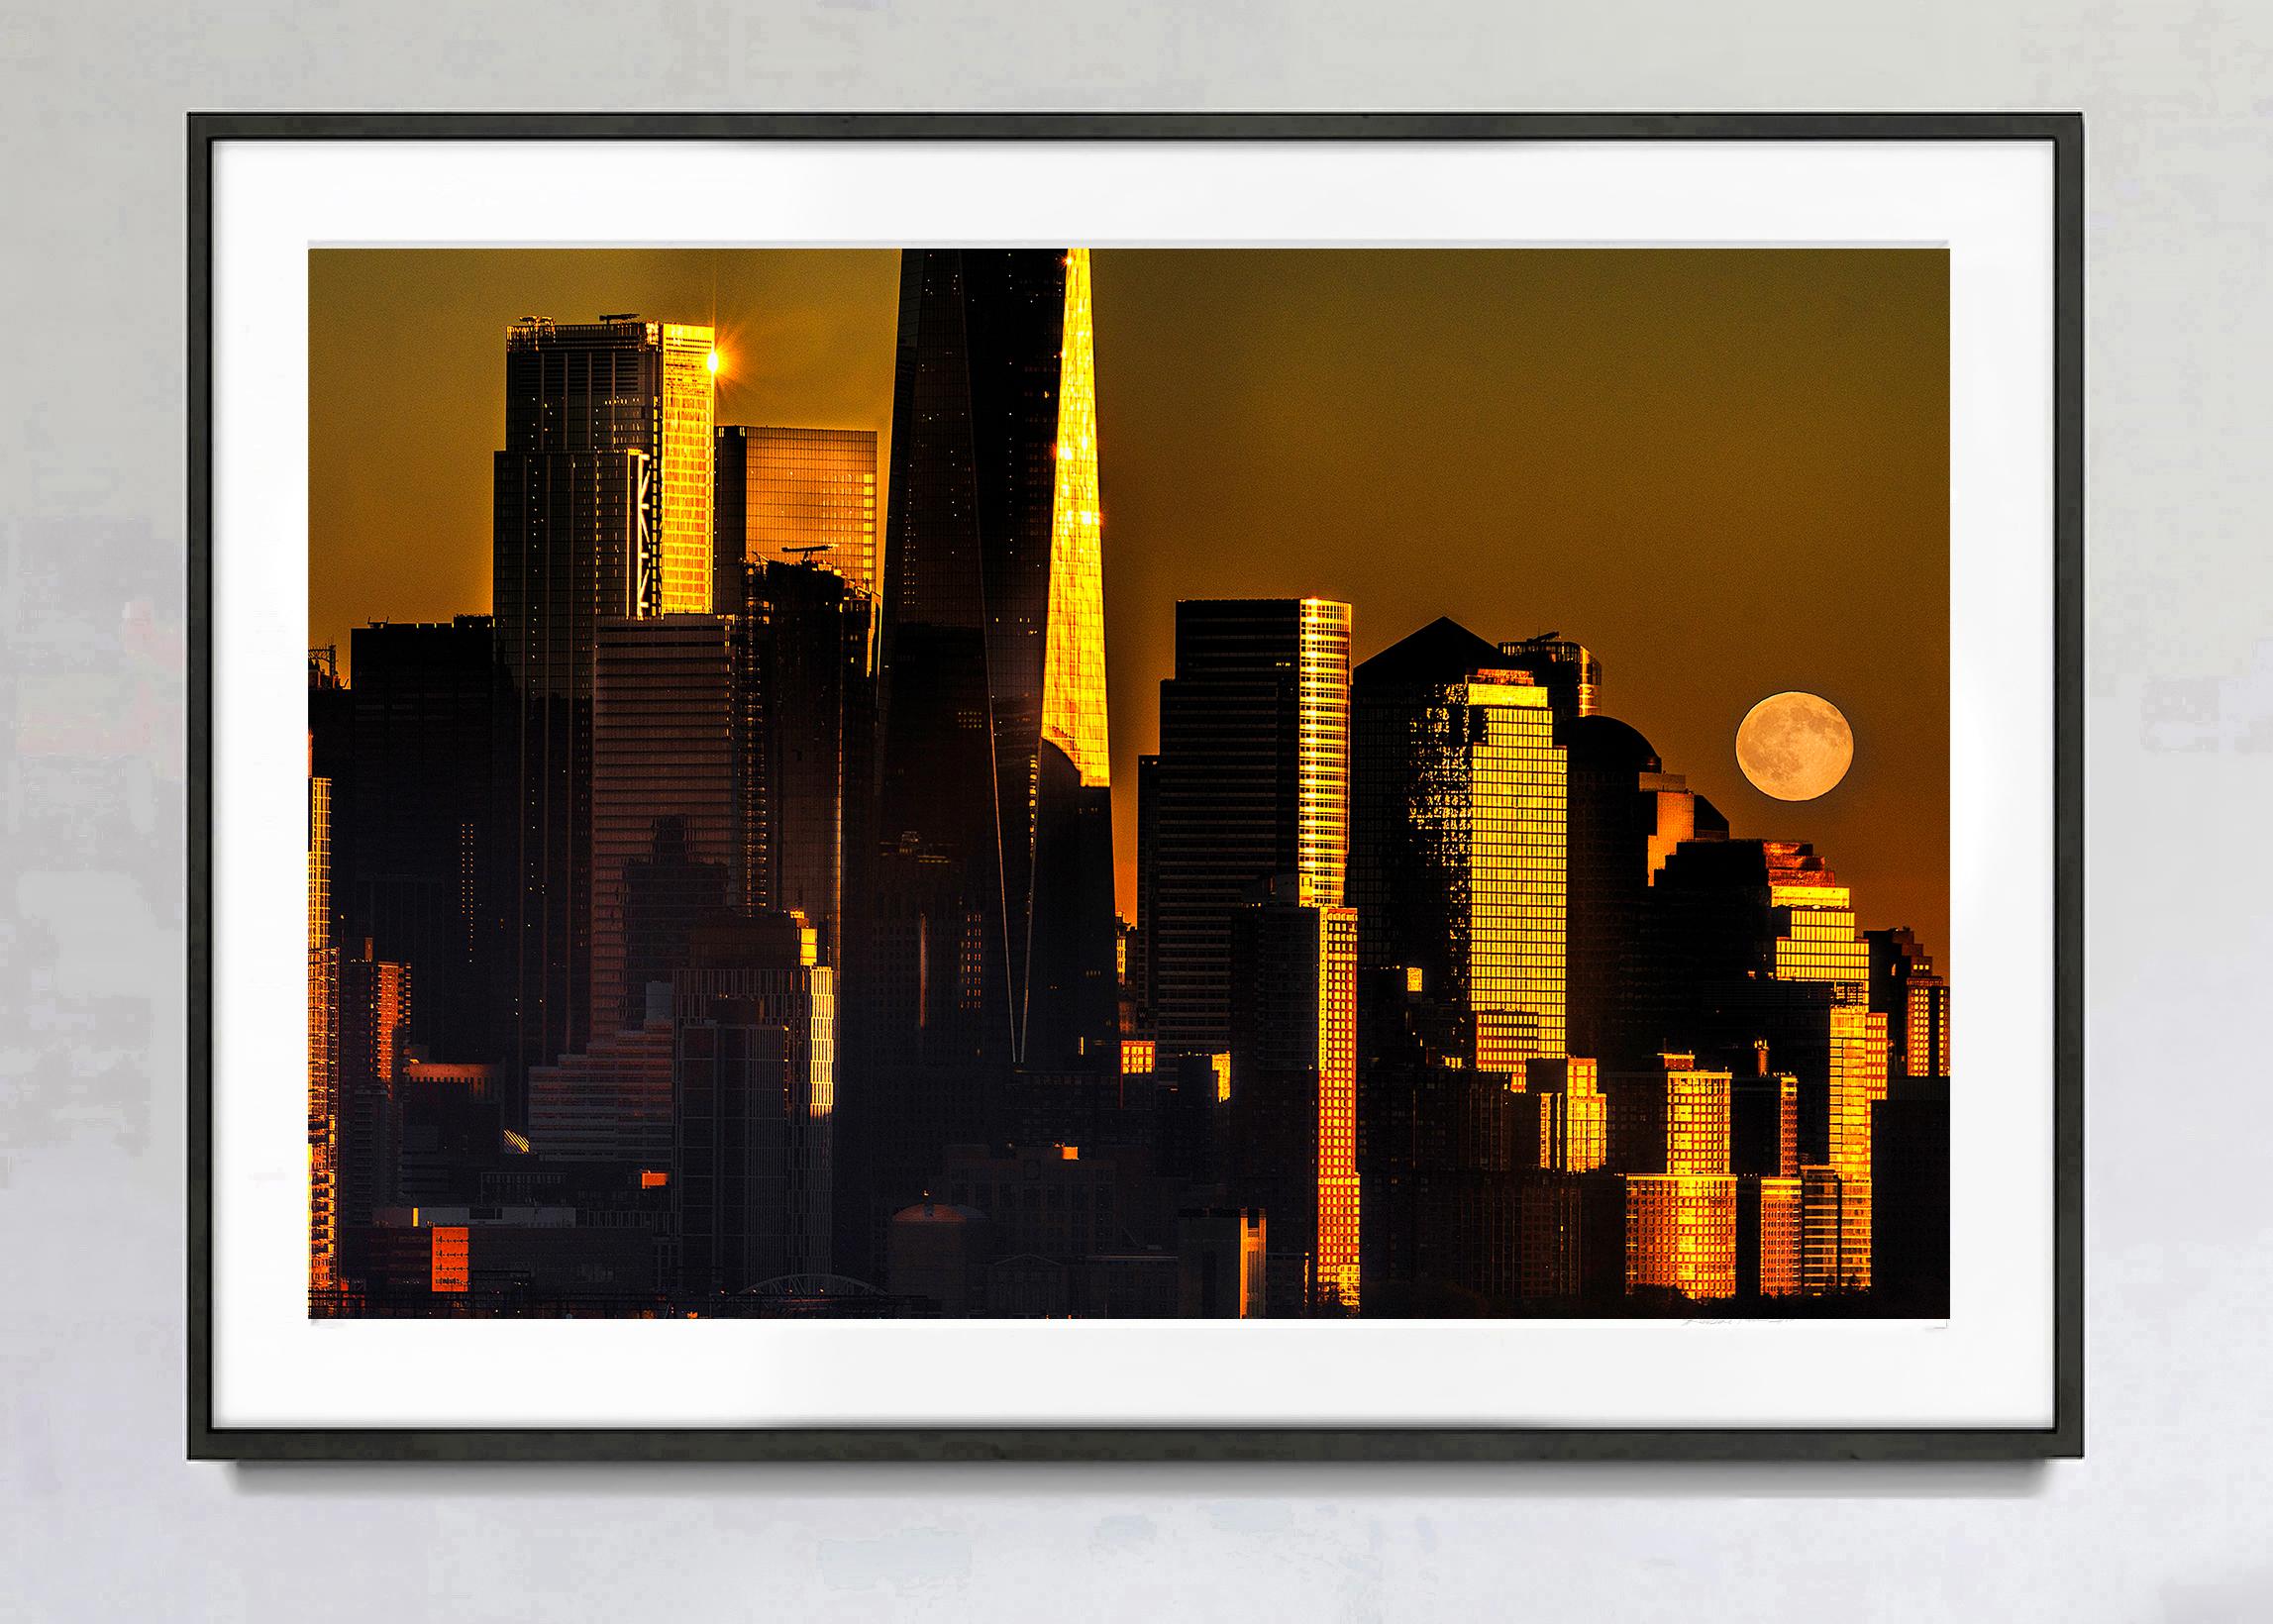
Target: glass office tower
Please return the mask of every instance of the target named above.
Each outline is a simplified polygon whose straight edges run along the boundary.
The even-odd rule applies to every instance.
[[[1155,1031],[1164,1053],[1217,1053],[1226,1046],[1232,916],[1252,884],[1284,875],[1297,876],[1319,907],[1342,902],[1348,845],[1350,606],[1304,598],[1261,600],[1187,600],[1176,605],[1176,672],[1161,685],[1161,739],[1152,808],[1139,813],[1152,832],[1139,917],[1147,932]]]

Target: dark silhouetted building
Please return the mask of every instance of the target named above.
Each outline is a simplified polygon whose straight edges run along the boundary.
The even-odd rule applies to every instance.
[[[721,916],[704,923],[690,942],[689,963],[672,983],[675,1035],[671,1072],[674,1145],[672,1174],[681,1289],[694,1296],[739,1293],[772,1277],[834,1271],[832,1171],[838,1037],[835,970],[818,963],[816,932],[800,915],[766,914],[748,917]]]
[[[461,616],[446,624],[373,624],[353,630],[353,825],[362,832],[345,884],[348,941],[370,941],[375,959],[407,964],[416,976],[419,992],[408,1041],[431,1055],[477,1065],[494,1057],[499,1036],[492,1008],[501,903],[495,892],[492,773],[499,709],[493,624],[487,616]]]
[[[340,962],[337,1042],[338,1210],[343,1236],[343,1269],[354,1278],[363,1262],[353,1246],[353,1230],[370,1223],[372,1213],[394,1201],[395,1145],[394,1141],[395,1083],[405,1062],[413,985],[407,966],[371,960],[367,943],[360,956]]]
[[[1916,1314],[1938,1317],[1948,1313],[1950,1266],[1950,1103],[1947,1077],[1895,1076],[1889,1080],[1887,1097],[1872,1105],[1872,1288],[1890,1303]]]
[[[649,614],[709,612],[712,559],[710,485],[713,388],[710,329],[620,317],[574,326],[531,317],[506,332],[505,445],[494,458],[493,610],[502,694],[497,743],[497,881],[506,900],[497,978],[509,1125],[524,1122],[526,1070],[581,1049],[595,1024],[591,998],[592,713],[595,651],[601,621]],[[600,1013],[600,1029],[621,1014]]]
[[[735,905],[748,910],[802,913],[819,933],[821,963],[842,964],[841,930],[848,890],[856,886],[870,841],[874,774],[874,690],[870,647],[874,604],[844,577],[811,564],[764,562],[745,566],[734,580],[738,618],[733,636],[739,733],[732,892]]]
[[[1152,851],[1140,834],[1140,865],[1149,871],[1150,895],[1139,908],[1152,945],[1149,960],[1155,1033],[1163,1048],[1176,1053],[1217,1053],[1228,1046],[1232,916],[1250,886],[1278,875],[1298,875],[1321,907],[1341,904],[1346,861],[1349,775],[1348,697],[1351,613],[1347,604],[1305,599],[1181,601],[1176,606],[1175,675],[1161,683],[1156,810],[1139,816],[1151,825]]]
[[[683,964],[686,944],[697,920],[725,905],[735,830],[736,730],[729,619],[706,614],[604,620],[597,629],[593,723],[591,989],[593,1035],[636,1027],[645,1018],[647,983],[667,980]]]
[[[853,1226],[879,1242],[882,1218],[912,1200],[945,1142],[993,1140],[1012,1068],[1115,1070],[1118,1021],[1094,366],[1088,254],[1076,250],[903,253],[879,650],[878,766],[873,877],[861,880],[869,941],[847,944],[848,987],[860,1001],[846,1163]]]
[[[1259,1209],[1194,1208],[1179,1213],[1177,1315],[1186,1318],[1260,1318],[1270,1310],[1268,1278],[1270,1274],[1269,1217]]]

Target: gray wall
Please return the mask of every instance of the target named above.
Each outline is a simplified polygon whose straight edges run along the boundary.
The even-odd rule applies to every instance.
[[[2273,785],[2273,572],[2265,558],[2273,419],[2271,14],[2262,5],[1892,0],[1881,4],[1296,0],[756,4],[640,0],[613,5],[166,5],[82,0],[11,13],[0,54],[0,1614],[36,1618],[938,1616],[1385,1616],[2233,1618],[2273,1606],[2266,1327],[2273,1297],[2273,1221],[2260,1194],[2273,1093],[2251,1047],[2273,936],[2262,808]],[[1552,1468],[1492,1470],[226,1470],[181,1462],[183,1030],[181,873],[183,118],[185,108],[2081,108],[2088,115],[2092,450],[2091,1411],[2089,1461],[2039,1470]]]

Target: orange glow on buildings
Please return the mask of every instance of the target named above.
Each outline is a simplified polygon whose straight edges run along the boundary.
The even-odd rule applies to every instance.
[[[465,1293],[470,1289],[469,1228],[462,1226],[434,1226],[431,1230],[431,1289],[438,1293]]]
[[[1731,1075],[1725,1071],[1697,1069],[1692,1056],[1668,1054],[1657,1071],[1617,1075],[1606,1086],[1608,1155],[1612,1165],[1626,1173],[1627,1205],[1626,1291],[1670,1287],[1698,1300],[1734,1296],[1737,1277],[1737,1180],[1729,1174]]]

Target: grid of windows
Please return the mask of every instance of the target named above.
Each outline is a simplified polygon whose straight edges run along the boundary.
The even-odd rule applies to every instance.
[[[1627,1290],[1674,1289],[1693,1299],[1705,1300],[1733,1297],[1736,1285],[1736,1180],[1732,1177],[1698,1177],[1669,1174],[1638,1174],[1627,1176]]]
[[[307,1126],[310,1191],[310,1289],[327,1291],[334,1286],[337,1256],[337,1116],[336,1075],[337,951],[331,944],[331,779],[312,775],[309,782],[307,862],[308,901],[308,1071]]]
[[[1476,1027],[1474,1064],[1483,1068],[1520,1075],[1527,1060],[1561,1055],[1565,1044],[1566,752],[1555,743],[1546,691],[1523,677],[1487,672],[1466,684],[1462,696],[1466,707],[1467,984]]]
[[[1042,696],[1042,736],[1071,760],[1084,786],[1102,787],[1109,782],[1101,565],[1101,526],[1089,259],[1087,249],[1073,249],[1066,261]]]
[[[1317,1189],[1317,1224],[1314,1289],[1321,1300],[1332,1297],[1353,1313],[1360,1304],[1360,1184],[1356,1161],[1356,980],[1357,921],[1354,909],[1334,906],[1319,909]]]
[[[719,430],[719,459],[740,458],[742,493],[742,557],[734,561],[809,561],[842,577],[865,596],[874,597],[878,589],[877,535],[878,505],[878,435],[872,430],[755,426]],[[731,471],[720,474],[723,483],[731,483]]]
[[[1349,668],[1352,610],[1348,604],[1306,597],[1298,605],[1297,848],[1298,872],[1311,881],[1317,903],[1331,907],[1342,903],[1347,853],[1349,802]]]
[[[1801,1290],[1803,1181],[1797,1177],[1765,1177],[1759,1180],[1759,1291],[1762,1296],[1795,1295]]]
[[[714,333],[708,325],[661,324],[662,385],[658,407],[662,488],[658,548],[660,578],[657,608],[664,614],[706,614],[712,611],[712,450],[715,403]]]

